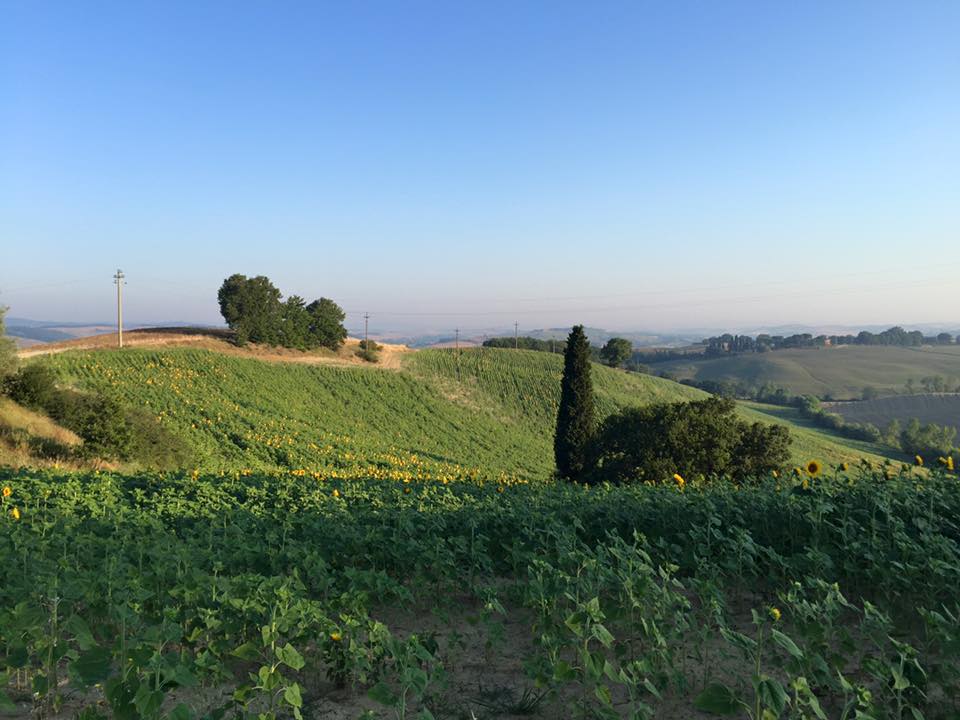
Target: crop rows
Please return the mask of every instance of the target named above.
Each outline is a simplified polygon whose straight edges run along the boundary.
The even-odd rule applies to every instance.
[[[960,623],[956,589],[960,584],[960,496],[955,472],[863,467],[806,478],[768,478],[745,488],[726,483],[626,487],[316,478],[294,474],[64,474],[0,471],[3,492],[0,525],[0,671],[7,703],[36,717],[135,718],[301,717],[336,711],[343,717],[491,718],[523,710],[547,717],[694,717],[697,708],[755,718],[948,718],[960,711]]]

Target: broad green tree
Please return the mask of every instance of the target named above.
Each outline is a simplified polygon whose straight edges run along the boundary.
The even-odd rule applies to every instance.
[[[283,302],[281,310],[281,344],[286,347],[304,350],[317,346],[311,336],[311,317],[306,308],[306,304],[303,298],[297,295],[292,295]]]
[[[595,426],[593,389],[590,371],[590,346],[581,324],[573,328],[567,340],[564,356],[564,367],[561,383],[561,393],[554,444],[556,465],[559,476],[572,480],[580,480],[588,469],[589,446]]]
[[[281,323],[282,312],[281,293],[266,276],[259,276],[249,279],[240,274],[234,274],[225,280],[218,293],[218,299],[222,315],[230,328],[236,333],[236,342],[241,345],[252,342],[274,345],[282,344]]]
[[[343,324],[345,313],[337,303],[327,298],[321,298],[309,304],[306,309],[310,319],[309,332],[315,346],[325,347],[332,350],[337,350],[342,346],[347,336],[347,332]]]
[[[632,344],[627,339],[616,337],[609,340],[600,351],[600,355],[603,361],[609,366],[614,368],[619,367],[630,358],[633,352]]]
[[[759,477],[781,467],[788,460],[790,439],[787,428],[777,425],[751,424],[738,419],[735,414],[735,403],[732,399],[712,397],[705,400],[685,403],[665,403],[626,409],[607,418],[602,424],[593,443],[594,459],[592,465],[596,480],[623,483],[646,481],[655,483],[670,482],[675,473],[687,479],[699,476],[728,476],[738,479]]]

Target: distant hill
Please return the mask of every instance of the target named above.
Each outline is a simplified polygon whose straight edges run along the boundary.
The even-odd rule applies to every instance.
[[[785,388],[792,394],[807,394],[838,399],[860,399],[865,387],[872,387],[882,392],[901,392],[911,378],[915,383],[924,377],[940,375],[955,383],[960,382],[960,346],[899,347],[893,346],[844,346],[813,349],[780,350],[769,352],[717,357],[692,358],[659,363],[652,367],[658,372],[666,372],[679,379],[739,382],[755,387],[768,383]]]
[[[6,334],[16,339],[21,346],[32,346],[38,343],[52,343],[116,332],[116,324],[112,322],[86,322],[40,321],[22,318],[11,317],[6,319]],[[209,328],[214,326],[200,326],[180,321],[152,324],[125,323],[124,331],[129,331],[152,327],[200,327]]]
[[[853,422],[869,422],[881,428],[888,424],[891,420],[896,419],[904,426],[913,418],[917,418],[923,423],[932,423],[955,428],[960,434],[960,393],[927,393],[923,394],[884,397],[866,401],[827,403],[826,409],[840,414],[845,418]]]

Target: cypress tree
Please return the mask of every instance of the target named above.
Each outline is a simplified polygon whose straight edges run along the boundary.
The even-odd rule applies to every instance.
[[[592,383],[590,373],[590,355],[589,344],[581,324],[573,328],[568,338],[564,355],[564,368],[561,383],[561,392],[554,446],[557,471],[561,477],[573,480],[581,478],[587,470],[588,446],[594,430],[594,403]]]

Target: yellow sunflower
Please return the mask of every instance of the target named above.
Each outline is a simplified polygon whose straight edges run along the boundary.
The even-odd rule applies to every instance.
[[[821,464],[816,460],[811,460],[806,464],[805,469],[807,474],[812,478],[819,476],[822,470]]]
[[[914,464],[918,467],[923,467],[924,465],[924,461],[921,455],[915,455],[914,460]]]
[[[5,486],[2,490],[2,496],[5,498],[10,497],[11,493],[12,495],[12,490],[9,486]]]

